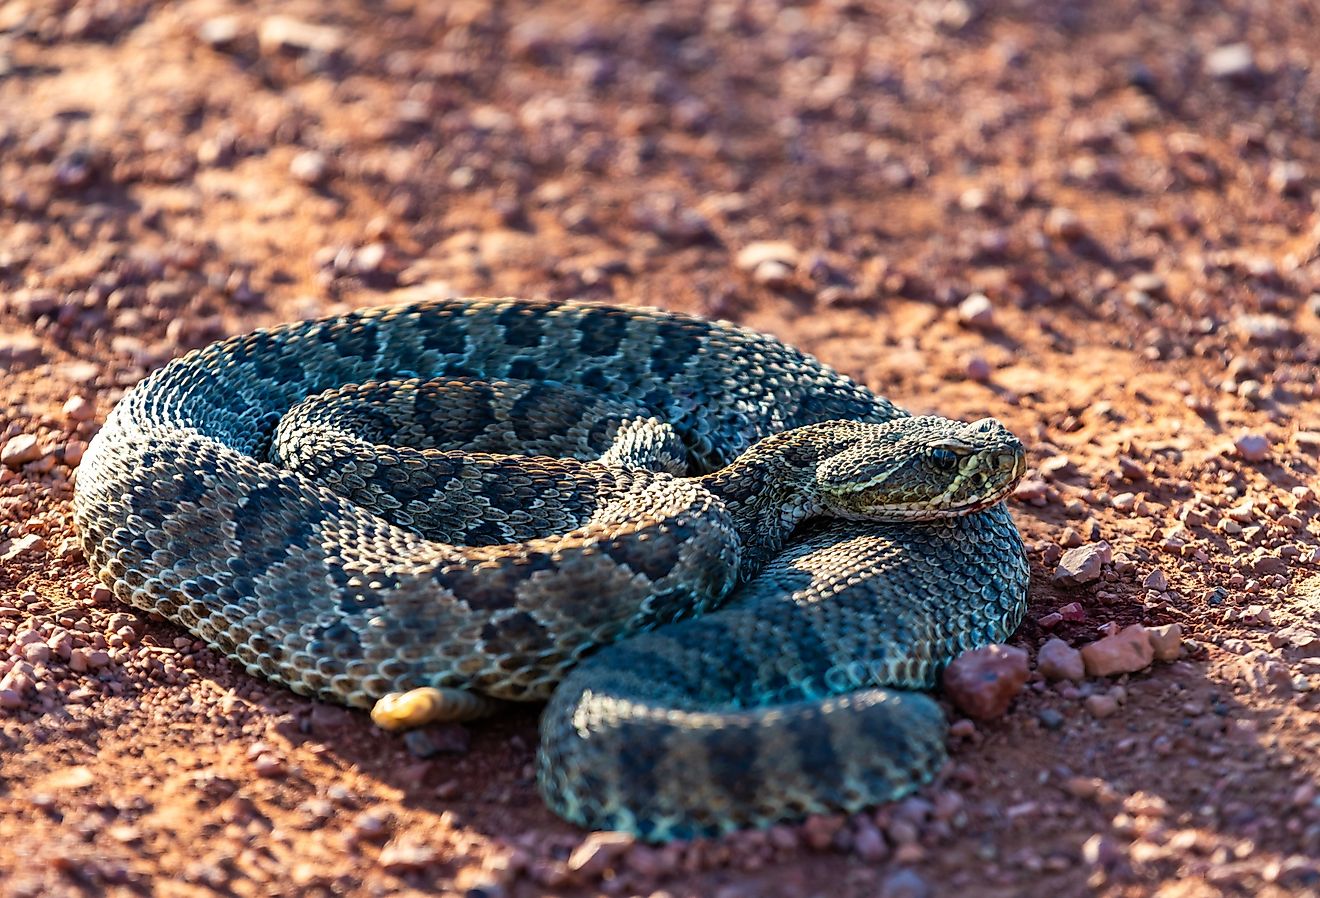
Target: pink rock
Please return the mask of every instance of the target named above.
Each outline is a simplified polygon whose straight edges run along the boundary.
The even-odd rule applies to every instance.
[[[1018,501],[1040,506],[1046,505],[1048,498],[1048,486],[1045,481],[1037,477],[1027,477],[1022,480],[1014,490],[1013,498]]]
[[[1111,716],[1119,710],[1119,705],[1116,699],[1106,694],[1091,695],[1084,701],[1084,705],[1089,713],[1098,719],[1102,719]]]
[[[1037,660],[1037,667],[1040,673],[1050,680],[1064,680],[1081,681],[1085,675],[1085,666],[1080,652],[1063,640],[1055,638],[1048,641],[1039,649]]]
[[[1028,655],[1024,650],[1004,645],[992,645],[963,653],[946,668],[943,677],[943,685],[953,702],[964,712],[973,718],[988,719],[1001,715],[1024,685],[1029,673]]]
[[[1065,621],[1076,622],[1084,621],[1086,617],[1086,612],[1081,604],[1074,602],[1063,606],[1058,609],[1058,612]]]
[[[1138,623],[1125,628],[1114,635],[1103,638],[1082,648],[1081,653],[1086,672],[1089,676],[1110,676],[1138,671],[1150,666],[1155,656],[1146,628]]]
[[[1235,440],[1234,447],[1237,454],[1245,460],[1251,462],[1262,461],[1270,456],[1270,443],[1266,437],[1257,433],[1248,433],[1240,436]]]
[[[981,383],[987,382],[991,378],[992,370],[988,361],[981,356],[975,355],[966,358],[963,363],[964,375],[970,380]]]
[[[1162,662],[1170,662],[1178,659],[1182,652],[1182,627],[1177,622],[1160,626],[1147,628],[1147,634],[1153,650],[1155,659]]]
[[[95,407],[90,401],[80,395],[74,395],[67,400],[63,407],[62,411],[69,420],[80,422],[88,420],[95,416]]]

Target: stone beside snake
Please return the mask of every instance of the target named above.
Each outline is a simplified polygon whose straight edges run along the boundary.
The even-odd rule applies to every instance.
[[[222,341],[169,363],[124,396],[86,452],[75,492],[75,518],[92,571],[124,602],[165,615],[257,674],[306,695],[368,709],[386,726],[487,713],[494,700],[551,700],[543,715],[538,782],[550,808],[573,822],[661,839],[714,834],[825,811],[849,811],[902,795],[930,778],[943,760],[943,715],[923,690],[958,652],[1004,638],[1022,619],[1028,575],[1023,546],[1001,500],[1023,472],[1023,448],[999,423],[916,418],[790,346],[736,326],[648,309],[484,299],[435,301],[290,324]]]

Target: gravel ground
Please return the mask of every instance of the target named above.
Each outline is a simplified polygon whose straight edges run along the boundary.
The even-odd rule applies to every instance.
[[[803,896],[1271,896],[1320,894],[1320,394],[1320,121],[1319,22],[1313,4],[1284,2],[1044,4],[985,0],[609,3],[431,3],[18,0],[0,5],[0,890],[14,896],[126,895]],[[87,440],[121,393],[162,361],[217,337],[290,318],[449,294],[510,294],[648,304],[734,319],[790,340],[914,410],[1001,418],[1030,445],[1031,472],[1011,504],[1032,553],[1031,613],[1009,649],[994,654],[1023,688],[1005,714],[977,720],[951,709],[953,759],[938,782],[894,806],[719,840],[646,848],[613,834],[589,836],[551,817],[533,789],[535,708],[477,725],[383,738],[362,714],[314,704],[251,679],[176,627],[112,602],[90,577],[71,528],[70,486]]]

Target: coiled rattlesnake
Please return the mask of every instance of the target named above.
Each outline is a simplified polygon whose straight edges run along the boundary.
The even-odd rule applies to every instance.
[[[415,724],[423,711],[472,717],[496,699],[547,699],[538,772],[544,797],[560,815],[590,826],[628,829],[652,839],[702,834],[887,800],[928,779],[944,756],[939,706],[919,693],[957,652],[1005,637],[1024,614],[1027,570],[1022,544],[1001,500],[1023,472],[1023,447],[998,423],[915,418],[780,341],[733,326],[652,310],[510,300],[443,300],[297,323],[219,342],[171,363],[126,394],[91,444],[78,474],[75,517],[92,570],[126,603],[165,614],[257,674],[310,696],[370,708],[384,725]]]

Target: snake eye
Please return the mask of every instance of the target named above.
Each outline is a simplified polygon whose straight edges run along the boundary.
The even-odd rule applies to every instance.
[[[928,452],[931,460],[936,467],[942,470],[952,470],[957,464],[957,455],[952,451],[946,448],[934,448]]]

